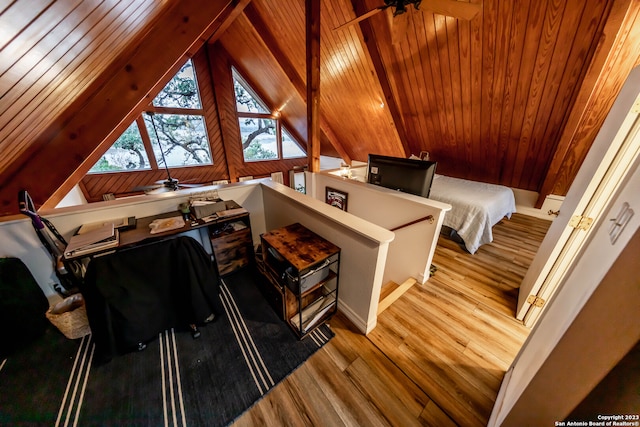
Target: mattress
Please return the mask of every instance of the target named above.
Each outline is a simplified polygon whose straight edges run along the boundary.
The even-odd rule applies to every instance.
[[[509,187],[460,179],[436,174],[431,187],[429,198],[435,200],[450,204],[453,208],[445,214],[444,225],[455,230],[464,241],[466,249],[473,255],[481,245],[493,242],[492,227],[504,217],[510,218],[512,213],[516,212],[514,193]]]

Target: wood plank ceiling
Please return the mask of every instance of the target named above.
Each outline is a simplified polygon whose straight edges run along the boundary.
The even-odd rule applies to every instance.
[[[391,8],[336,32],[333,28],[379,5],[381,0],[322,0],[321,5],[320,109],[321,153],[365,162],[369,153],[403,156],[429,151],[443,174],[547,193],[565,194],[629,70],[640,62],[639,0],[554,0],[528,1],[470,0],[481,5],[481,12],[469,21],[430,12],[428,0],[423,1],[419,9],[391,19]],[[53,203],[73,187],[187,58],[207,41],[214,105],[208,129],[218,135],[212,151],[222,156],[215,172],[205,167],[189,171],[189,179],[205,182],[224,173],[234,181],[233,172],[250,171],[239,155],[224,154],[237,144],[222,117],[230,108],[220,104],[226,85],[215,80],[222,62],[235,65],[274,111],[279,111],[286,125],[306,144],[306,60],[304,0],[216,1],[203,8],[194,1],[17,0],[0,3],[0,200],[2,214],[16,212],[15,190],[29,186],[37,204]],[[115,191],[108,186],[143,184],[158,178],[155,171],[121,179],[94,177],[91,185],[104,192]]]

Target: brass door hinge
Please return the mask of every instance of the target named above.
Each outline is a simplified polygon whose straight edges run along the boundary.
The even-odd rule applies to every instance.
[[[527,303],[539,308],[543,307],[545,303],[545,300],[535,295],[530,295],[527,299]]]
[[[591,226],[593,222],[593,218],[581,216],[582,215],[575,215],[570,219],[569,224],[572,228],[584,230],[588,230]]]
[[[631,108],[631,112],[635,113],[636,114],[640,114],[640,94],[636,99],[634,103]]]

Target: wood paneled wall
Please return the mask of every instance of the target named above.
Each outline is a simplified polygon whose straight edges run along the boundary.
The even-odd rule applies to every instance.
[[[420,9],[391,19],[391,8],[357,25],[334,32],[335,27],[381,4],[379,0],[323,0],[321,4],[320,121],[322,154],[337,155],[347,160],[366,160],[369,153],[405,156],[429,150],[441,173],[541,192],[541,201],[547,193],[565,194],[631,67],[640,63],[639,0],[527,0],[515,2],[495,0],[468,0],[482,5],[481,12],[469,22],[429,12],[429,0],[422,1]],[[16,212],[16,190],[27,187],[38,205],[54,206],[83,176],[183,63],[205,43],[219,41],[229,55],[225,62],[236,65],[273,108],[280,108],[289,128],[304,140],[306,136],[306,62],[304,0],[214,0],[204,3],[192,0],[141,0],[106,2],[95,0],[17,0],[0,4],[0,209],[4,214]],[[244,164],[230,146],[226,134],[233,135],[223,96],[214,85],[210,115],[222,118],[218,126],[210,125],[215,159],[225,157],[225,169],[204,168],[201,175],[191,168],[175,171],[180,179],[209,180],[246,175],[265,176],[274,164]],[[86,177],[82,183],[92,197],[160,179],[155,172],[118,176]],[[407,31],[397,31],[404,23]]]
[[[36,0],[28,2],[24,1],[4,2],[6,6],[0,6],[0,95],[0,139],[0,170],[3,174],[12,171],[22,163],[20,159],[40,149],[59,129],[63,122],[76,112],[69,107],[79,108],[91,94],[93,85],[103,84],[101,72],[106,69],[112,70],[120,64],[119,54],[129,46],[132,36],[142,33],[164,9],[158,7],[153,0],[135,0],[127,2],[113,2],[107,6],[101,1],[67,1]]]
[[[561,144],[560,140],[594,56],[603,37],[605,24],[609,21],[613,0],[561,0],[513,2],[482,1],[482,12],[470,22],[428,12],[428,1],[422,2],[421,9],[391,19],[391,9],[377,14],[364,23],[338,31],[331,29],[380,4],[373,0],[364,3],[335,0],[323,2],[322,21],[321,114],[331,125],[334,136],[351,159],[366,161],[367,154],[375,152],[401,156],[429,151],[441,173],[476,180],[536,191],[542,188],[558,146],[569,145],[576,153],[588,151],[594,136]],[[270,26],[266,29],[250,17],[249,21],[261,35],[269,31],[279,35],[274,42],[295,70],[294,78],[304,79],[304,5],[302,0],[284,0],[276,5],[266,0],[254,0],[245,13],[257,15]],[[246,67],[255,81],[278,81],[271,76],[277,67],[252,67],[252,57],[263,48],[228,33],[221,39],[234,59],[248,61]],[[253,33],[244,20],[236,20],[232,29],[236,35]],[[575,176],[582,158],[564,157],[571,163],[571,176]],[[393,36],[401,19],[406,25],[406,33],[397,41]],[[554,187],[555,194],[566,194],[570,181]],[[607,106],[594,104],[587,107],[606,115]],[[634,7],[628,2],[617,1],[620,9]],[[623,80],[630,67],[623,68],[619,75]],[[639,53],[628,52],[634,62]],[[617,37],[614,31],[606,37]],[[395,117],[393,107],[400,111]]]
[[[382,13],[371,18],[373,26],[382,30],[376,32],[376,42],[402,112],[408,143],[412,152],[429,151],[433,160],[438,160],[438,170],[445,174],[535,191],[540,189],[563,126],[572,107],[582,78],[588,68],[612,1],[553,0],[549,1],[510,2],[483,0],[482,13],[470,21],[458,20],[429,12],[427,0],[422,3],[420,12],[413,12],[391,19]],[[392,27],[402,19],[407,21],[408,29],[404,37],[396,44],[392,43]],[[372,8],[376,1],[368,1],[367,5]]]
[[[230,173],[234,180],[242,176],[265,177],[276,171],[283,171],[285,176],[287,171],[297,166],[303,166],[307,164],[307,158],[279,160],[269,160],[253,162],[244,162],[239,125],[236,113],[236,105],[233,86],[233,79],[231,71],[232,61],[228,54],[221,44],[216,43],[208,45],[211,68],[220,118],[220,122],[226,158]],[[265,98],[258,88],[258,96],[271,107],[275,109],[275,105],[283,105],[269,98]],[[286,109],[282,108],[282,117],[287,117]],[[302,135],[296,136],[303,139]],[[253,87],[253,82],[249,80]],[[282,93],[287,93],[283,89]]]
[[[230,9],[228,0],[216,0],[203,5],[199,2],[187,0],[178,2],[151,2],[152,10],[141,14],[147,19],[155,18],[146,26],[140,26],[137,34],[123,30],[103,29],[105,36],[114,31],[116,38],[123,37],[122,46],[107,46],[102,50],[102,44],[93,38],[90,29],[101,28],[109,12],[116,7],[110,3],[97,2],[94,10],[102,16],[88,29],[80,25],[65,35],[56,34],[53,29],[48,30],[56,47],[72,46],[74,40],[80,39],[84,50],[72,53],[81,58],[86,52],[79,75],[73,75],[75,66],[62,64],[56,71],[62,80],[59,91],[42,114],[31,113],[29,117],[36,126],[41,116],[46,129],[34,135],[26,131],[18,135],[26,147],[18,159],[13,159],[0,170],[0,203],[3,214],[17,212],[16,195],[19,189],[28,189],[37,205],[53,207],[73,188],[120,134],[153,98],[152,94],[160,90],[188,57],[194,56],[201,45],[215,33]],[[91,87],[83,87],[75,96],[67,96],[67,89],[72,90],[76,83],[94,75],[98,76]],[[2,143],[11,144],[1,150],[9,156],[13,149],[14,139],[2,139]],[[45,92],[56,89],[55,81],[42,83]],[[23,90],[33,87],[21,78],[15,85]],[[29,52],[36,54],[38,42],[31,38]],[[38,109],[39,103],[25,99],[25,106]],[[15,2],[19,10],[27,8],[26,0]],[[58,116],[50,116],[48,110],[59,111]],[[32,28],[25,20],[26,26],[22,32]],[[6,17],[7,10],[0,17]]]

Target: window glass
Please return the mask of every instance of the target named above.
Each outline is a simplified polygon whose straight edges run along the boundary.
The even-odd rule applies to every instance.
[[[137,122],[133,122],[98,162],[90,169],[90,173],[96,173],[145,169],[151,169],[149,159],[154,157],[159,167],[164,169],[163,153],[166,159],[168,167],[176,167],[213,164],[197,83],[194,66],[190,58],[153,101],[153,120],[156,126],[160,142],[156,137],[149,113],[143,113],[144,120],[153,150],[147,152],[144,145]],[[172,113],[177,109],[189,109],[189,114],[165,114],[168,108]]]
[[[237,72],[233,68],[234,84],[234,88],[236,103],[236,108],[238,112],[253,113],[260,113],[269,114],[269,112],[264,104],[253,92]]]
[[[282,158],[293,158],[306,157],[306,154],[301,148],[298,144],[290,135],[283,126],[282,131]]]
[[[157,113],[151,116],[145,114],[144,118],[156,159],[159,167],[164,167],[163,154],[168,167],[211,164],[211,155],[203,118],[202,116],[192,115],[162,114]],[[157,140],[153,124],[154,124],[160,141]]]
[[[174,77],[156,97],[153,102],[153,106],[160,107],[201,109],[201,104],[199,96],[194,68],[190,58],[182,67],[178,73]]]
[[[244,161],[248,162],[253,161],[306,157],[306,154],[288,132],[281,128],[281,121],[277,118],[273,117],[265,105],[238,72],[232,67],[237,115],[239,122]],[[280,140],[277,135],[281,135]]]
[[[150,168],[148,157],[135,120],[124,132],[113,145],[98,161],[88,172],[95,173],[146,169]]]
[[[272,119],[251,118],[241,117],[239,120],[243,152],[245,161],[268,160],[278,158],[278,146],[276,138],[276,121]]]

